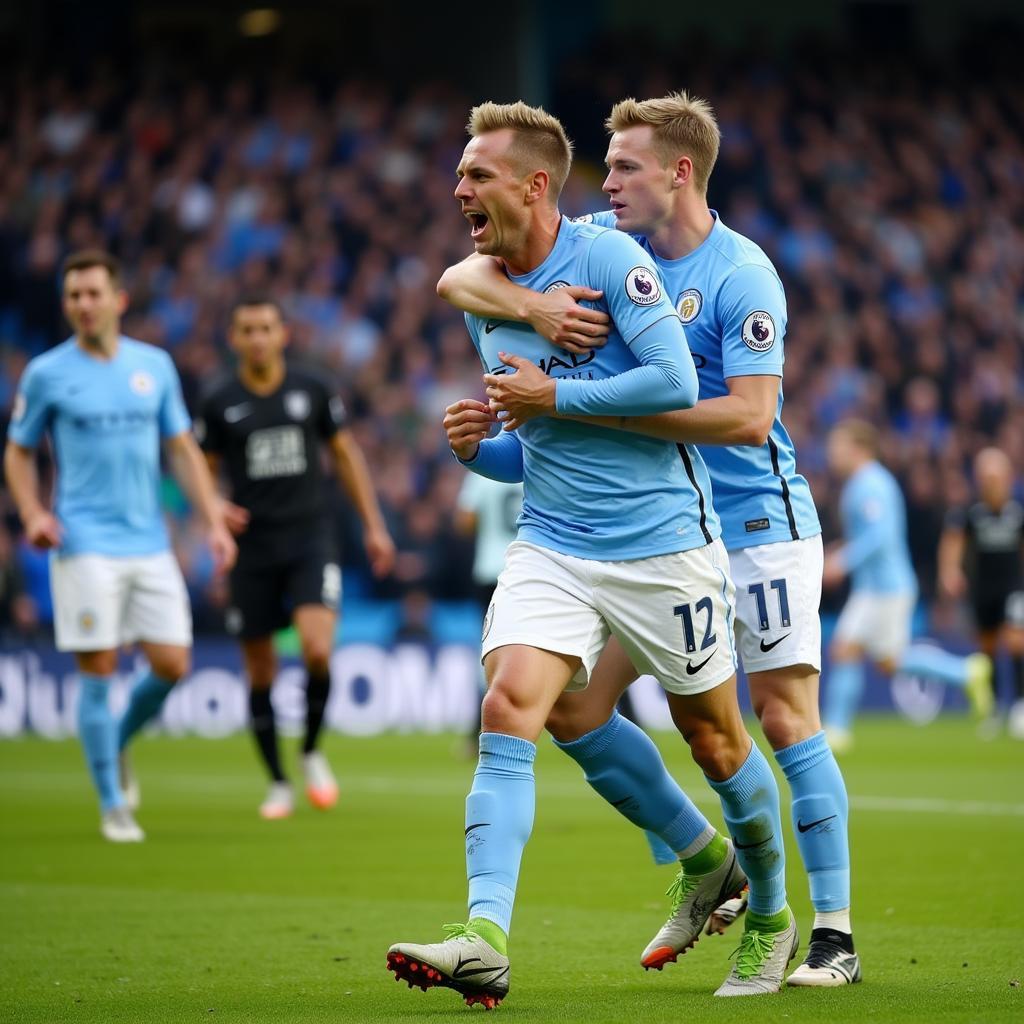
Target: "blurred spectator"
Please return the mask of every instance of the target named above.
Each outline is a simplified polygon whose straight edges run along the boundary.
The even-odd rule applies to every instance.
[[[144,53],[120,86],[103,71],[72,86],[16,69],[0,82],[0,256],[9,272],[0,276],[0,415],[5,421],[25,358],[61,340],[56,269],[69,248],[106,244],[125,260],[132,304],[125,331],[171,349],[190,404],[226,359],[225,314],[240,291],[267,289],[280,300],[292,327],[294,354],[335,372],[400,548],[397,579],[377,586],[363,570],[357,544],[345,544],[349,592],[404,599],[404,636],[425,629],[431,598],[468,596],[468,582],[452,570],[451,519],[459,478],[438,425],[445,403],[481,392],[480,371],[459,314],[436,299],[433,286],[444,267],[469,252],[467,230],[451,194],[470,100],[435,82],[401,95],[374,81],[343,81],[331,90],[279,73],[260,80],[195,81],[168,59],[149,62]],[[1010,28],[997,36],[962,35],[962,51],[937,64],[926,57],[884,59],[850,45],[820,41],[774,67],[760,51],[724,53],[707,40],[688,46],[684,76],[675,53],[652,54],[650,38],[596,40],[589,51],[563,63],[551,105],[580,144],[579,158],[562,200],[566,214],[602,208],[603,115],[622,95],[657,95],[682,86],[709,97],[725,134],[709,198],[727,223],[757,240],[777,264],[788,292],[787,419],[826,523],[834,521],[820,440],[837,420],[859,414],[882,429],[884,457],[909,490],[914,554],[925,586],[931,574],[934,508],[958,490],[976,449],[995,440],[1020,464],[1024,456],[1024,96],[1015,68],[1024,40]],[[217,589],[186,525],[177,530],[201,624],[216,622]],[[45,562],[0,547],[0,573],[18,564],[45,621]],[[341,512],[338,532],[351,537],[350,517]]]

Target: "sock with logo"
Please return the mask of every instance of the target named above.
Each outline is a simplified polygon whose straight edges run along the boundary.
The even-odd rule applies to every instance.
[[[119,750],[123,750],[139,730],[159,713],[175,681],[162,678],[151,671],[137,681],[131,692],[129,702],[119,722],[118,733]]]
[[[251,727],[259,753],[273,781],[278,782],[286,781],[280,762],[274,712],[271,699],[271,692],[269,688],[251,688],[250,693],[250,717]]]
[[[532,830],[535,805],[534,765],[536,746],[531,741],[505,734],[485,732],[480,735],[478,764],[467,800],[465,837],[470,926],[500,953],[509,932],[522,854]],[[495,924],[502,934],[480,925],[481,919]]]
[[[648,831],[648,841],[657,856],[652,838],[660,839],[662,851],[667,850],[670,858],[658,863],[674,862],[681,851],[698,852],[715,834],[707,820],[668,773],[657,746],[641,728],[615,711],[605,724],[574,741],[555,744],[582,766],[587,781],[607,802],[630,821]]]
[[[848,798],[843,776],[822,730],[805,739],[775,753],[775,758],[789,783],[792,795],[792,821],[797,844],[809,878],[811,902],[817,912],[837,912],[850,907],[850,865],[848,841]]]
[[[954,655],[933,645],[918,643],[906,649],[899,666],[900,671],[913,676],[935,679],[953,687],[962,689],[967,685],[968,677],[967,663],[965,658]]]
[[[306,730],[302,750],[304,754],[311,753],[316,747],[323,724],[325,712],[330,691],[330,672],[316,673],[308,670],[306,688],[307,707],[306,714]]]
[[[724,781],[706,780],[719,795],[726,824],[734,842],[737,858],[748,878],[749,892],[749,910],[766,918],[779,914],[786,907],[785,862],[778,788],[768,762],[754,743],[739,771]]]
[[[858,661],[836,662],[831,666],[826,689],[824,717],[826,726],[849,731],[863,692],[865,671],[862,663]]]
[[[106,811],[122,805],[124,801],[119,782],[118,751],[118,733],[117,724],[110,711],[108,701],[110,678],[81,673],[77,713],[77,720],[79,736],[94,785],[99,795],[102,810]]]
[[[850,912],[849,907],[838,911],[826,912],[816,911],[812,928],[811,941],[825,941],[839,946],[849,953],[855,953],[850,920]]]

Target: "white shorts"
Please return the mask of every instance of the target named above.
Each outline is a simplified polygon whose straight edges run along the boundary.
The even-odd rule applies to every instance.
[[[807,664],[819,672],[821,665],[821,627],[819,613],[822,586],[823,554],[822,540],[819,536],[737,549],[729,552],[733,580],[736,588],[736,639],[741,661],[747,673]]]
[[[916,593],[879,593],[859,591],[851,594],[839,616],[834,634],[836,640],[858,645],[874,660],[899,659],[911,641],[913,615],[916,604]]]
[[[86,554],[51,558],[50,577],[54,609],[55,640],[58,651],[111,651],[124,644],[140,641],[188,647],[192,642],[192,625],[188,594],[178,563],[169,551],[153,555],[126,557]]]
[[[581,658],[582,665],[567,689],[583,689],[610,635],[618,637],[638,672],[652,674],[667,691],[677,694],[697,694],[721,684],[735,672],[733,587],[728,571],[728,557],[720,541],[694,550],[635,560],[608,562],[571,557],[524,541],[512,542],[485,619],[481,657],[502,646],[520,644]]]

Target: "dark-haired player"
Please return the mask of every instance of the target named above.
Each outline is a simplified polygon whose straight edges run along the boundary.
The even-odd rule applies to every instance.
[[[967,596],[978,630],[981,650],[993,659],[1000,645],[1004,645],[1013,663],[1014,699],[1009,718],[1009,731],[1015,738],[1024,739],[1024,507],[1013,496],[1014,472],[1010,458],[999,448],[984,448],[974,459],[974,475],[978,500],[967,508],[951,511],[940,543],[939,554],[940,581],[944,590],[954,598]]]
[[[317,749],[330,687],[329,663],[341,593],[341,577],[326,500],[321,459],[324,444],[329,449],[336,473],[361,518],[367,555],[375,575],[390,572],[394,551],[361,450],[347,425],[343,403],[320,374],[285,362],[288,331],[277,303],[258,295],[238,302],[231,315],[229,341],[238,358],[236,372],[215,383],[203,400],[195,429],[215,475],[224,468],[232,501],[225,503],[227,523],[239,539],[239,560],[232,573],[228,629],[239,637],[250,686],[251,726],[272,783],[259,812],[266,819],[286,818],[293,810],[293,792],[281,765],[270,690],[278,668],[271,635],[291,622],[297,630],[307,675],[307,717],[302,752],[307,796],[313,805],[324,810],[336,803],[339,788],[325,758]]]

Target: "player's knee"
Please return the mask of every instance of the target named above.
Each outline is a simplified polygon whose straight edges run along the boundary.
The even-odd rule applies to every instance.
[[[578,709],[569,709],[561,708],[556,704],[549,714],[546,724],[546,729],[555,740],[561,743],[574,742],[598,726],[592,726],[580,716]]]
[[[832,662],[840,662],[845,663],[860,660],[861,652],[857,646],[846,641],[837,639],[833,643],[830,650],[830,654]]]
[[[186,675],[189,671],[191,666],[191,658],[190,651],[186,648],[167,650],[151,660],[151,667],[154,673],[162,679],[169,681],[176,682]]]
[[[529,711],[527,704],[513,686],[508,684],[499,676],[493,679],[481,705],[481,719],[483,730],[487,732],[502,732],[515,734],[520,731],[523,719]]]
[[[117,671],[117,654],[116,650],[79,653],[76,657],[77,666],[80,672],[96,676],[111,676]]]
[[[805,739],[817,732],[820,727],[816,713],[812,716],[803,709],[795,707],[785,700],[777,699],[768,699],[757,712],[765,738],[774,750],[781,750]]]
[[[737,737],[717,727],[710,722],[693,730],[686,738],[694,761],[710,779],[720,781],[731,777],[740,769],[749,752],[750,739],[743,730]]]

